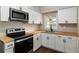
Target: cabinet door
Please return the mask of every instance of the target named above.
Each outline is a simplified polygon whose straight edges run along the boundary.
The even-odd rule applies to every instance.
[[[13,51],[14,53],[13,48],[11,48],[6,50],[5,49],[5,53],[13,53]]]
[[[9,7],[12,8],[20,10],[20,6],[13,6]]]
[[[45,47],[49,47],[49,38],[48,34],[42,34],[42,45]]]
[[[9,49],[14,47],[14,41],[7,43],[4,45],[4,49]]]
[[[49,48],[54,49],[56,48],[55,43],[56,45],[56,37],[57,36],[53,35],[50,34],[49,44]]]
[[[58,22],[61,23],[77,23],[77,7],[73,7],[71,8],[63,9],[58,11],[58,20],[59,18]]]
[[[79,17],[79,6],[78,8],[78,19]]]
[[[79,53],[79,37],[77,37],[77,47],[76,52]]]
[[[65,52],[70,52],[71,53],[76,52],[76,38],[74,37],[66,37],[65,40],[66,40],[65,43]]]
[[[56,50],[63,52],[64,52],[64,42],[63,41],[64,37],[57,35],[56,38]]]
[[[30,9],[28,9],[29,15],[29,23],[32,24],[41,24],[42,22],[42,17],[41,13],[39,13]]]
[[[58,23],[65,23],[65,18],[64,20],[65,16],[65,11],[63,10],[58,10]]]
[[[35,16],[33,15],[35,15],[34,11],[33,11],[30,9],[28,9],[29,15],[29,22],[27,23],[34,24]]]
[[[37,24],[42,24],[42,14],[37,12],[36,11],[34,16],[35,18],[34,23]]]
[[[9,7],[7,6],[2,6],[1,9],[1,13],[0,18],[1,16],[0,20],[3,21],[8,21],[9,17]]]
[[[33,50],[34,51],[36,51],[41,45],[40,33],[39,35],[35,35],[34,38],[33,43],[34,41]]]

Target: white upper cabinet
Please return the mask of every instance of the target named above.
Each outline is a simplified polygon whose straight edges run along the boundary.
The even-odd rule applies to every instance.
[[[8,21],[9,19],[9,7],[7,6],[1,6],[0,9],[0,21]]]
[[[50,39],[49,35],[45,33],[46,34],[42,33],[42,46],[49,48],[49,39]]]
[[[17,6],[1,6],[0,9],[0,21],[9,21],[9,8],[14,8],[19,10],[21,9]]]
[[[34,11],[30,9],[28,9],[29,15],[29,23],[34,24],[42,24],[42,14]]]
[[[20,10],[21,7],[19,6],[12,6],[9,8],[12,8]]]
[[[27,6],[8,6],[10,7],[6,6],[1,6],[0,9],[0,21],[8,21],[9,19],[9,8],[12,8],[24,11],[29,13],[29,19],[28,23],[35,24],[42,24],[42,14],[41,13],[28,8]]]
[[[42,14],[41,13],[34,10],[33,9],[35,8],[31,7],[29,8],[28,6],[24,6],[23,5],[22,10],[28,12],[29,14],[29,22],[27,23],[32,24],[42,24]],[[32,9],[31,10],[31,8],[32,8]]]
[[[72,8],[61,9],[63,10],[58,10],[58,23],[77,23],[77,7],[70,7]]]
[[[78,19],[79,17],[79,6],[78,8]]]

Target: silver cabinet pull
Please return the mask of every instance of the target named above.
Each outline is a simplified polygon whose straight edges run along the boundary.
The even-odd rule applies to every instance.
[[[65,22],[66,23],[68,23],[67,19]]]
[[[66,43],[66,41],[67,40],[63,39],[63,42]]]
[[[39,40],[38,36],[37,39],[38,40]]]
[[[49,37],[46,38],[49,39]]]
[[[19,8],[22,12],[22,7],[20,7]]]

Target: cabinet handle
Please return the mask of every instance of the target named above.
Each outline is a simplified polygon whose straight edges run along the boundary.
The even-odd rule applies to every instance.
[[[19,7],[20,10],[22,10],[22,7]]]
[[[67,40],[63,39],[63,42],[66,43],[66,41]]]
[[[31,22],[34,24],[34,21]]]
[[[39,40],[39,38],[36,39]]]
[[[66,23],[68,23],[67,19],[65,22]]]
[[[49,39],[49,37],[46,38]]]

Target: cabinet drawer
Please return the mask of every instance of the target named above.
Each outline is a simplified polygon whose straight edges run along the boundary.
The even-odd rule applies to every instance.
[[[9,49],[14,47],[14,42],[10,42],[5,44],[5,49]]]

